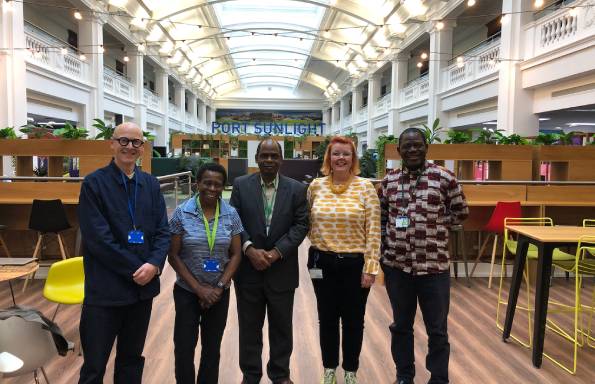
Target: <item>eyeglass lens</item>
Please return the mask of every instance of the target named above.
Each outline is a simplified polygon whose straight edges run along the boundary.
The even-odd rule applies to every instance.
[[[122,146],[127,146],[130,142],[134,148],[138,148],[144,144],[143,140],[137,139],[132,139],[125,137],[122,137],[118,138],[113,138]]]

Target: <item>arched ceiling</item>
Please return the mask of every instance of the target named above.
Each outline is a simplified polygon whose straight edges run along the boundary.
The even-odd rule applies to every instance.
[[[422,16],[433,0],[182,0],[130,0],[126,6],[126,11],[135,17],[131,25],[149,45],[155,47],[180,76],[215,99],[241,88],[257,85],[297,88],[306,83],[320,89],[321,99],[335,92],[343,82],[366,71],[370,63],[391,53],[390,38],[406,34],[408,19]]]

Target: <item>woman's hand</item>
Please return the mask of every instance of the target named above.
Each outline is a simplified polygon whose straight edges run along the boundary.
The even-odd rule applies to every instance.
[[[364,288],[369,288],[374,284],[375,280],[375,275],[367,273],[362,273],[361,278],[361,287]]]

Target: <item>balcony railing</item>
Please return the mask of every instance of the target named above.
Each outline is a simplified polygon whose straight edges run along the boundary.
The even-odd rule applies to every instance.
[[[527,25],[525,32],[526,40],[525,60],[552,51],[561,47],[583,39],[590,38],[595,34],[595,17],[592,6],[589,6],[589,0],[577,0],[572,3],[573,8],[565,7],[558,10]]]
[[[498,71],[498,61],[500,57],[500,38],[488,42],[484,45],[478,47],[460,56],[463,60],[462,63],[455,63],[446,68],[443,73],[443,83],[445,86],[445,90],[449,90],[461,85],[486,76]]]
[[[107,67],[104,67],[104,90],[105,92],[116,96],[129,101],[133,101],[133,87],[131,83],[127,78],[120,74]]]
[[[428,98],[429,90],[429,78],[427,75],[412,81],[405,87],[401,90],[401,106],[405,106],[424,100]]]
[[[368,116],[368,110],[367,106],[360,108],[356,115],[356,119],[353,124],[358,123],[367,120]]]
[[[390,108],[391,104],[391,95],[392,94],[388,93],[377,99],[375,106],[375,115],[381,115],[385,113],[387,113]]]
[[[25,31],[25,39],[27,50],[26,61],[31,63],[78,81],[85,82],[89,82],[88,71],[88,65],[82,61],[76,56],[70,52],[63,55],[58,47],[67,45],[57,39],[29,23],[25,23],[24,27]]]
[[[352,122],[352,118],[353,116],[354,115],[350,114],[346,116],[344,116],[343,121],[343,128],[345,128],[351,126]]]
[[[175,119],[179,121],[181,120],[180,113],[180,108],[176,105],[170,102],[168,105],[168,113],[169,117]]]
[[[157,111],[161,112],[161,97],[158,95],[147,89],[143,89],[143,94],[144,104],[151,110]]]

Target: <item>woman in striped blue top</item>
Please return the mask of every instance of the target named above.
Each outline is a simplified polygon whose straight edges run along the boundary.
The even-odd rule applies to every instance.
[[[216,384],[218,380],[221,341],[225,329],[229,304],[229,285],[241,261],[241,245],[240,234],[243,230],[240,218],[235,209],[220,197],[226,182],[226,171],[220,164],[210,163],[202,166],[196,174],[198,194],[177,207],[170,221],[170,229],[172,236],[168,259],[177,274],[177,280],[173,290],[176,313],[174,331],[175,376],[178,384],[194,383],[205,384]],[[195,376],[194,357],[200,328],[202,352],[197,376]]]

